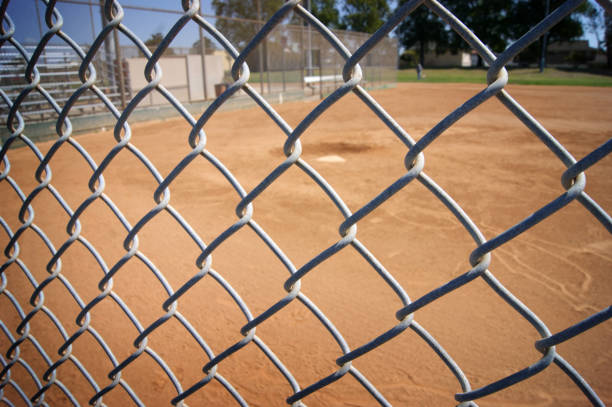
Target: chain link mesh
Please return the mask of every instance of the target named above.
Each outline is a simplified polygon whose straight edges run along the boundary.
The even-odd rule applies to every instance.
[[[198,0],[182,1],[183,12],[153,53],[122,21],[124,13],[118,0],[105,0],[104,9],[108,22],[87,52],[62,31],[62,16],[55,0],[43,0],[48,30],[30,54],[14,37],[15,27],[6,11],[9,1],[4,0],[0,9],[2,21],[0,47],[16,49],[26,63],[24,86],[14,100],[1,88],[0,95],[9,112],[7,126],[10,133],[2,146],[0,181],[11,188],[20,200],[19,227],[14,231],[3,217],[0,222],[8,240],[0,273],[0,294],[19,316],[20,323],[14,331],[0,318],[3,335],[0,380],[0,400],[6,404],[49,405],[44,396],[53,388],[58,388],[73,405],[79,405],[75,392],[87,392],[90,405],[103,406],[106,395],[119,387],[138,405],[144,404],[123,376],[124,371],[145,353],[161,368],[176,392],[171,404],[181,406],[186,398],[214,381],[221,385],[239,405],[247,405],[247,399],[217,370],[227,358],[253,343],[283,376],[292,390],[285,403],[299,407],[305,397],[350,374],[380,405],[390,405],[383,394],[351,362],[372,351],[384,352],[386,342],[410,330],[427,343],[451,371],[462,390],[454,396],[460,406],[476,406],[475,400],[519,383],[555,364],[575,383],[593,405],[604,404],[582,376],[556,351],[556,346],[612,317],[611,306],[557,332],[551,332],[543,321],[499,282],[489,268],[492,252],[576,200],[606,229],[612,233],[612,217],[584,192],[587,170],[611,153],[612,139],[577,160],[504,89],[509,79],[505,67],[516,55],[584,2],[580,0],[568,0],[497,56],[438,0],[416,0],[405,3],[353,54],[338,37],[295,0],[286,1],[239,53],[223,34],[198,14]],[[555,199],[495,237],[487,239],[459,205],[424,172],[425,151],[454,123],[494,96],[532,132],[567,167],[561,178],[564,191]],[[363,75],[359,62],[417,7],[427,7],[451,27],[488,63],[488,86],[457,108],[415,142],[360,84]],[[477,247],[469,254],[470,270],[414,300],[357,237],[357,223],[413,181],[419,182],[445,206],[472,237]],[[418,310],[479,278],[536,330],[541,338],[533,344],[542,356],[528,367],[474,389],[458,364],[415,318]],[[405,174],[353,213],[326,180],[302,158],[301,136],[327,109],[350,92],[357,96],[406,147]],[[315,29],[345,62],[342,74],[345,82],[320,102],[294,129],[248,82],[251,68],[244,61],[291,12]],[[301,289],[302,278],[348,246],[361,255],[404,305],[396,313],[397,325],[351,350],[341,332]],[[297,268],[290,258],[253,218],[255,202],[282,174],[295,167],[308,176],[334,204],[344,219],[339,228],[340,239]],[[287,137],[283,149],[286,159],[249,191],[245,189],[231,171],[207,149],[207,139],[203,127],[231,96],[239,91],[247,93]],[[234,82],[196,119],[160,83],[162,76],[158,60],[187,23],[196,23],[234,58],[232,73]],[[337,371],[301,386],[289,368],[256,333],[256,328],[297,300],[311,312],[336,342],[342,353],[336,360]],[[235,288],[213,266],[212,255],[220,245],[243,228],[251,228],[290,274],[282,284],[287,294],[261,313],[254,314]],[[170,203],[170,188],[175,180],[199,156],[211,163],[241,198],[235,209],[237,220],[207,244]],[[131,144],[130,114],[151,91],[160,93],[191,126],[188,142],[190,150],[165,178],[145,154]],[[240,339],[217,354],[178,308],[178,300],[205,278],[214,280],[230,296],[245,318]],[[144,72],[148,84],[120,111],[97,85],[93,61],[105,39],[118,29],[149,59]],[[199,271],[175,290],[155,264],[139,250],[139,234],[158,214],[167,212],[197,246],[200,253],[195,262]],[[136,157],[158,184],[153,194],[156,205],[133,225],[105,191],[105,172],[120,152]],[[141,262],[163,286],[167,295],[162,304],[164,315],[144,326],[113,288],[113,280],[129,260]],[[93,93],[116,119],[114,134],[116,143],[98,163],[73,137],[69,113],[83,95]],[[201,379],[194,383],[183,383],[149,342],[149,336],[173,319],[207,356]],[[57,36],[83,60],[78,71],[81,84],[61,108],[41,83],[37,64],[49,41]],[[123,241],[123,256],[108,266],[96,246],[82,235],[81,216],[96,202],[105,203],[128,234]],[[54,186],[51,166],[54,155],[70,146],[94,172],[87,183],[91,194],[73,209]],[[138,331],[130,355],[117,358],[104,336],[95,329],[95,309],[107,297],[117,305]],[[19,109],[30,94],[38,93],[58,115],[56,140],[45,155],[24,133],[25,123]],[[86,300],[62,272],[62,258],[78,241],[93,257],[104,275],[97,283],[99,291],[93,299]],[[56,247],[36,218],[31,204],[46,190],[68,215],[66,240]],[[113,364],[106,382],[97,381],[72,351],[86,332],[91,336]],[[38,185],[29,191],[11,176],[10,148],[19,139],[39,160],[35,175]],[[46,247],[51,257],[46,266],[47,276],[39,281],[19,255],[26,230],[36,235]],[[60,320],[46,303],[45,289],[56,280],[67,289],[77,305],[76,328]],[[61,346],[53,353],[43,335],[31,329],[32,319],[44,314],[61,336]],[[32,286],[29,304],[20,304],[10,283],[9,268],[18,269]],[[89,386],[88,390],[68,388],[62,381],[61,365],[73,364]],[[48,368],[40,375],[20,353],[25,346],[34,347]],[[15,377],[26,374],[36,384],[33,393]],[[612,2],[601,0],[600,4],[610,14]],[[22,400],[8,399],[9,389]]]

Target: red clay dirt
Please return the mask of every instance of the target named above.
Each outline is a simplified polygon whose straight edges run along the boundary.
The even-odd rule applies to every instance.
[[[566,167],[517,119],[496,99],[491,99],[450,128],[425,151],[425,172],[455,199],[489,240],[565,192],[559,180]],[[555,333],[610,305],[612,253],[612,237],[578,201],[573,203],[492,253],[491,272],[547,325]],[[430,192],[415,180],[357,224],[357,236],[397,280],[413,300],[470,269],[468,255],[477,246],[457,220]],[[542,355],[533,348],[539,334],[480,278],[416,312],[414,319],[432,334],[462,369],[475,389],[535,363]],[[356,96],[350,94],[330,108],[302,135],[303,158],[323,176],[354,212],[406,172],[403,161],[407,149]],[[350,245],[303,277],[301,290],[325,313],[353,350],[397,324],[395,313],[403,303]],[[338,228],[344,219],[321,189],[298,168],[292,167],[255,200],[253,217],[298,268],[340,239]],[[421,338],[409,329],[396,338],[352,362],[394,406],[452,406],[461,387],[451,372]],[[612,137],[612,88],[508,86],[508,91],[578,159]],[[281,149],[286,137],[258,107],[218,113],[206,125],[207,147],[236,177],[248,192],[285,159]],[[339,369],[334,360],[343,354],[330,334],[304,305],[295,301],[258,327],[256,333],[290,370],[302,389]],[[245,226],[213,252],[212,266],[240,295],[255,317],[286,295],[282,285],[290,274],[252,230]],[[236,221],[237,193],[209,162],[198,156],[171,185],[170,203],[208,244]],[[478,85],[421,84],[417,83],[371,93],[413,138],[419,139],[442,118],[482,88]],[[177,310],[189,321],[216,354],[242,339],[240,329],[247,320],[230,297],[209,274],[179,299]],[[139,249],[161,271],[174,291],[196,273],[199,249],[168,212],[163,211],[139,231]],[[282,406],[293,391],[287,381],[253,342],[219,364],[218,370],[252,406]],[[124,149],[105,170],[105,192],[133,226],[156,205],[152,195],[158,183],[135,156]],[[589,406],[587,399],[559,368],[552,365],[533,378],[477,401],[480,406]],[[612,322],[607,322],[557,347],[558,352],[582,374],[605,403],[612,403]],[[148,336],[148,348],[163,358],[185,389],[203,378],[202,367],[210,360],[177,320],[172,318]],[[132,144],[147,156],[164,178],[189,152],[189,125],[182,119],[133,124]],[[169,295],[143,263],[134,257],[114,276],[113,288],[145,328],[165,314],[161,304]],[[82,235],[95,247],[109,269],[126,253],[123,244],[127,231],[99,198],[81,216]],[[74,211],[91,193],[86,185],[93,172],[72,146],[65,144],[51,161],[52,185]],[[91,325],[105,340],[119,363],[135,351],[136,329],[111,297],[92,308]],[[122,372],[122,377],[147,406],[169,405],[177,391],[149,353],[144,353]],[[101,268],[83,245],[76,241],[62,257],[61,275],[72,284],[85,304],[100,294]],[[376,401],[348,374],[336,382],[302,400],[309,406],[371,406]],[[67,216],[48,190],[33,200],[34,222],[45,232],[57,250],[67,239]],[[85,333],[74,342],[71,353],[86,367],[101,388],[110,384],[111,362],[91,334]],[[57,278],[44,289],[46,306],[61,320],[68,336],[79,330],[75,320],[80,308]],[[20,257],[39,283],[48,276],[49,250],[31,228],[20,237]],[[586,192],[610,214],[612,210],[612,155],[588,170]],[[33,177],[38,160],[28,148],[9,150],[10,175],[27,195],[38,184]],[[55,362],[63,339],[42,310],[31,320],[31,333]],[[81,405],[86,405],[95,392],[70,360],[57,369],[57,379],[70,388]],[[188,405],[232,406],[230,394],[214,380],[186,399]],[[7,287],[27,314],[32,287],[15,263],[6,269]],[[75,138],[99,164],[116,142],[110,130]],[[5,180],[0,183],[0,215],[15,232],[20,224],[17,214],[21,201]],[[306,101],[274,106],[293,128],[318,102]],[[21,355],[41,377],[48,366],[28,340],[21,347]],[[1,319],[15,338],[19,317],[5,295],[0,297]],[[31,397],[37,388],[23,367],[16,364],[11,376]],[[107,406],[129,405],[126,391],[118,385],[102,399]],[[44,398],[52,406],[65,405],[66,397],[53,385]],[[9,385],[4,396],[21,406],[18,394]],[[3,355],[10,345],[3,333],[1,342]],[[4,248],[10,239],[3,232],[0,243]],[[46,154],[52,142],[37,145]]]

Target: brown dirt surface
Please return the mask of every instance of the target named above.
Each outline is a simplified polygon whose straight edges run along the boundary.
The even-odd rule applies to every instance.
[[[565,192],[559,180],[566,167],[496,99],[491,99],[446,131],[425,150],[425,172],[457,201],[489,240]],[[612,237],[580,203],[575,202],[493,252],[490,272],[555,333],[610,305],[612,286]],[[470,269],[468,255],[477,246],[456,218],[425,188],[415,180],[358,223],[357,237],[375,256],[414,300]],[[539,333],[480,278],[415,312],[415,318],[457,362],[475,389],[525,368],[542,357],[533,347]],[[406,172],[403,160],[408,148],[352,93],[333,105],[302,135],[303,159],[323,176],[354,212]],[[353,350],[396,325],[395,313],[403,306],[393,291],[350,245],[305,275],[300,288],[333,323]],[[340,239],[338,228],[344,218],[319,186],[294,165],[255,200],[253,217],[298,268]],[[394,406],[452,406],[461,385],[442,361],[410,328],[391,341],[352,362]],[[508,90],[577,160],[612,137],[611,88],[508,86]],[[216,113],[206,125],[207,149],[234,174],[248,192],[285,159],[281,149],[286,137],[265,113],[256,108]],[[172,318],[148,335],[147,350],[124,370],[121,377],[147,406],[169,405],[177,391],[152,355],[160,355],[185,390],[205,376],[201,369],[210,359],[176,318]],[[341,349],[313,314],[297,300],[257,327],[256,335],[278,356],[303,388],[336,371]],[[290,273],[247,225],[213,251],[211,268],[234,288],[255,317],[286,295],[283,285]],[[170,203],[207,244],[238,220],[234,210],[241,198],[216,168],[201,155],[192,161],[171,185]],[[434,125],[483,86],[416,83],[370,93],[413,138],[418,140]],[[240,340],[246,317],[212,274],[206,276],[179,299],[177,308],[216,355]],[[158,268],[174,291],[197,273],[198,247],[167,210],[159,212],[140,230],[138,250]],[[293,391],[287,381],[253,342],[220,363],[217,371],[253,406],[282,406]],[[152,195],[158,183],[133,153],[122,149],[104,172],[105,193],[132,226],[156,206]],[[581,373],[605,403],[612,403],[612,323],[608,321],[556,347],[558,352]],[[476,401],[481,406],[576,406],[590,403],[559,367],[552,365],[539,374],[512,387]],[[140,259],[132,258],[114,275],[112,289],[145,328],[166,314],[161,305],[168,295],[162,284]],[[165,177],[191,150],[187,142],[190,126],[182,119],[133,124],[131,142]],[[126,229],[100,198],[80,215],[81,235],[97,250],[109,270],[125,255]],[[52,186],[74,211],[91,193],[86,185],[93,172],[74,148],[64,144],[50,162]],[[138,332],[114,299],[106,297],[91,310],[91,325],[121,362],[137,350],[133,344]],[[77,241],[63,253],[60,277],[73,286],[84,304],[100,295],[101,266],[83,244]],[[377,403],[350,374],[302,400],[309,406],[369,406]],[[33,199],[34,221],[58,250],[70,238],[65,229],[69,217],[47,189]],[[71,351],[101,388],[109,385],[112,363],[92,334],[87,331],[74,342]],[[44,288],[45,305],[61,322],[68,336],[80,329],[75,321],[80,308],[58,277]],[[39,283],[45,279],[51,254],[32,227],[19,238],[19,257]],[[612,155],[587,171],[586,192],[610,214],[612,210]],[[38,184],[33,175],[39,161],[28,148],[9,150],[10,174],[27,196]],[[30,320],[30,331],[54,362],[63,338],[43,308]],[[82,406],[96,393],[70,359],[57,370],[57,379],[70,389]],[[8,289],[27,314],[33,287],[15,262],[4,271]],[[215,379],[186,399],[188,405],[232,406],[231,396]],[[76,137],[98,165],[117,143],[110,130]],[[0,216],[16,232],[21,201],[7,181],[0,182]],[[281,116],[294,128],[318,102],[305,101],[274,106]],[[30,340],[20,345],[20,355],[41,377],[48,365]],[[0,318],[15,339],[20,318],[6,295],[0,295]],[[11,377],[32,397],[37,387],[22,365],[14,366]],[[128,406],[126,390],[119,385],[103,397],[107,406]],[[44,398],[53,407],[67,402],[59,387],[53,385]],[[10,385],[3,394],[18,405],[22,400]],[[3,332],[0,342],[4,355],[10,342]],[[0,234],[0,246],[10,243],[6,233]],[[53,142],[37,145],[46,154]]]

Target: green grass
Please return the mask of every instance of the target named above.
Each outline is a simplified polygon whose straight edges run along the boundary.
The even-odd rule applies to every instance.
[[[282,72],[274,71],[268,72],[270,73],[264,72],[263,77],[264,82],[267,82],[269,74],[270,82],[277,83],[281,83],[283,80],[283,76]],[[301,83],[302,79],[301,78],[300,71],[285,71],[285,82],[290,83]],[[250,72],[249,83],[260,83],[260,72]]]
[[[607,75],[575,70],[564,70],[553,68],[548,68],[542,73],[536,68],[509,69],[509,84],[544,85],[589,86],[612,86],[612,75]],[[486,83],[486,70],[475,68],[455,68],[441,69],[431,68],[424,70],[426,77],[420,82],[443,83]],[[398,82],[418,82],[415,69],[398,70]]]
[[[269,72],[264,72],[261,76],[259,72],[250,72],[249,82],[251,85],[259,83],[262,77],[265,84],[269,78],[272,83],[283,83],[283,72],[279,71],[271,71]],[[369,82],[392,81],[393,69],[388,69],[382,74],[380,70],[372,69],[365,67],[363,73],[363,79]],[[303,76],[307,73],[299,70],[284,71],[284,80],[286,83],[301,84],[303,80]],[[341,67],[337,67],[337,69],[323,69],[322,73],[317,69],[313,69],[312,76],[341,75],[342,71]],[[383,74],[384,78],[380,78]]]

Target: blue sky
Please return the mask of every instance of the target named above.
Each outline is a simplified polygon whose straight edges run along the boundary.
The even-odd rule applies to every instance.
[[[21,43],[37,43],[40,38],[40,32],[36,17],[36,1],[41,14],[41,19],[44,19],[44,5],[42,1],[36,0],[13,0],[9,2],[7,11],[17,26],[15,36]],[[143,40],[158,32],[166,33],[178,18],[178,14],[165,13],[126,9],[123,23]],[[63,3],[59,0],[57,8],[61,11],[64,21],[63,30],[77,42],[83,44],[92,42],[92,36],[90,6],[79,4]],[[121,5],[128,6],[155,7],[171,10],[180,11],[180,0],[122,0]],[[198,38],[198,30],[195,23],[190,22],[181,32],[173,42],[174,46],[190,47]],[[94,30],[96,34],[101,30],[100,7],[92,6]],[[214,14],[210,4],[210,0],[202,0],[203,14]],[[586,36],[592,46],[597,45],[593,34]],[[122,45],[130,45],[129,40],[121,35],[120,41]],[[43,21],[42,29],[44,33],[47,28]]]
[[[62,15],[64,24],[62,30],[79,43],[91,43],[93,35],[91,27],[92,13],[95,34],[99,33],[101,26],[100,6],[92,6],[90,15],[90,6],[81,4],[63,3],[59,0],[56,7]],[[159,32],[166,33],[179,17],[179,14],[165,13],[126,9],[123,23],[142,39],[146,40],[154,33]],[[36,16],[36,0],[11,0],[8,6],[7,12],[14,21],[16,28],[15,36],[21,43],[37,43],[40,39],[40,31]],[[171,10],[182,11],[179,0],[161,0],[153,2],[149,0],[124,0],[120,3],[125,6],[156,7]],[[191,46],[198,38],[198,30],[195,23],[191,22],[182,31],[172,44],[176,46]],[[213,14],[209,1],[203,0],[203,14]],[[44,13],[45,7],[42,1],[38,1],[41,19],[44,20]],[[120,41],[122,45],[130,45],[129,39],[122,37]],[[48,29],[43,20],[42,26],[43,33]]]

